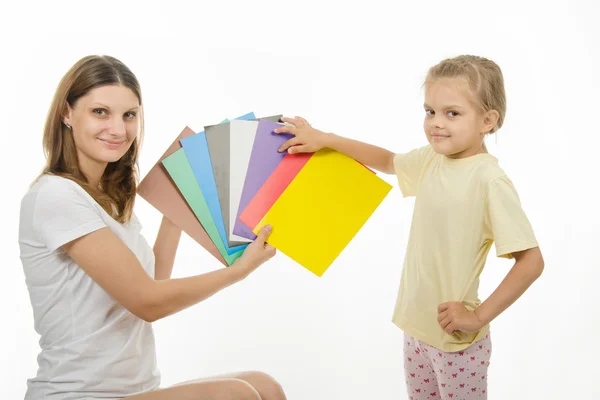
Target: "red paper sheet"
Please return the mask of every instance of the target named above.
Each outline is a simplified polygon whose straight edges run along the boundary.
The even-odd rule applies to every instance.
[[[248,205],[239,216],[239,220],[246,225],[249,229],[253,230],[279,197],[285,190],[308,161],[314,153],[299,153],[297,154],[287,154],[273,171],[271,175],[255,195]]]

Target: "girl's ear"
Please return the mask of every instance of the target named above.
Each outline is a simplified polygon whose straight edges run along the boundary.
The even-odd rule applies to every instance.
[[[483,119],[482,133],[487,133],[491,131],[497,124],[499,117],[499,113],[495,110],[490,110],[484,114]]]

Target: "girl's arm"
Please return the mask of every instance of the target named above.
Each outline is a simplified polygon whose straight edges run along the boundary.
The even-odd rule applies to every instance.
[[[259,234],[257,239],[246,248],[243,254],[233,265],[200,275],[185,278],[156,280],[145,272],[134,253],[108,228],[102,228],[72,241],[63,246],[68,255],[98,284],[117,301],[136,316],[147,321],[152,322],[187,308],[213,295],[223,289],[245,278],[259,266],[275,254],[275,249],[265,242],[270,232],[269,227],[264,227]]]
[[[282,118],[281,121],[293,124],[276,129],[274,133],[287,133],[295,135],[280,147],[279,152],[286,151],[292,154],[296,153],[315,152],[325,147],[330,148],[346,155],[358,161],[367,166],[387,174],[394,174],[394,153],[386,149],[359,141],[346,138],[330,133],[326,133],[311,127],[306,120],[300,117],[295,118]]]
[[[479,307],[475,309],[475,314],[481,322],[482,326],[487,325],[510,306],[539,278],[543,271],[544,267],[544,261],[539,247],[514,253],[516,262],[507,275],[497,288]]]
[[[157,280],[170,279],[174,263],[176,253],[181,236],[182,230],[170,221],[170,220],[163,216],[157,237],[153,249],[155,257],[155,279]]]
[[[329,132],[325,137],[325,146],[344,154],[356,160],[369,167],[387,174],[394,174],[394,159],[395,153],[380,147],[359,141],[339,136]]]
[[[438,322],[444,331],[449,334],[455,331],[461,331],[474,333],[490,323],[516,301],[542,273],[544,268],[544,261],[540,249],[536,248],[514,253],[515,263],[505,278],[493,293],[478,307],[474,310],[468,310],[462,302],[449,302],[438,305]]]

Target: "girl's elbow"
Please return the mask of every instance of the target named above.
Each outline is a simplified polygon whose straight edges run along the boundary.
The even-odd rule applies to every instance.
[[[545,266],[545,263],[541,253],[538,252],[535,256],[535,258],[531,259],[529,263],[528,269],[533,277],[534,281],[538,279],[542,274],[544,270]]]
[[[545,268],[545,263],[542,255],[540,254],[539,256],[536,264],[537,266],[536,271],[537,269],[537,277],[540,277],[542,274]]]
[[[395,174],[395,164],[394,166],[395,153],[392,152],[388,152],[387,157],[385,169],[384,173],[389,174]]]
[[[514,253],[516,261],[514,268],[520,271],[525,280],[532,282],[538,279],[541,275],[545,267],[545,262],[539,248],[536,248]]]

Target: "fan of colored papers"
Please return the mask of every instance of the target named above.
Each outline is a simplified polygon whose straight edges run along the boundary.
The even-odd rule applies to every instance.
[[[282,126],[279,115],[261,118],[250,113],[233,120],[226,120],[218,124],[204,127],[204,131],[197,133],[186,127],[143,179],[138,188],[139,195],[208,251],[224,265],[229,266],[238,259],[263,226],[270,224],[273,229],[267,242],[317,276],[322,276],[365,223],[391,190],[391,186],[359,162],[331,149],[323,149],[314,153],[288,154],[277,149],[293,135],[273,133],[275,129]]]

